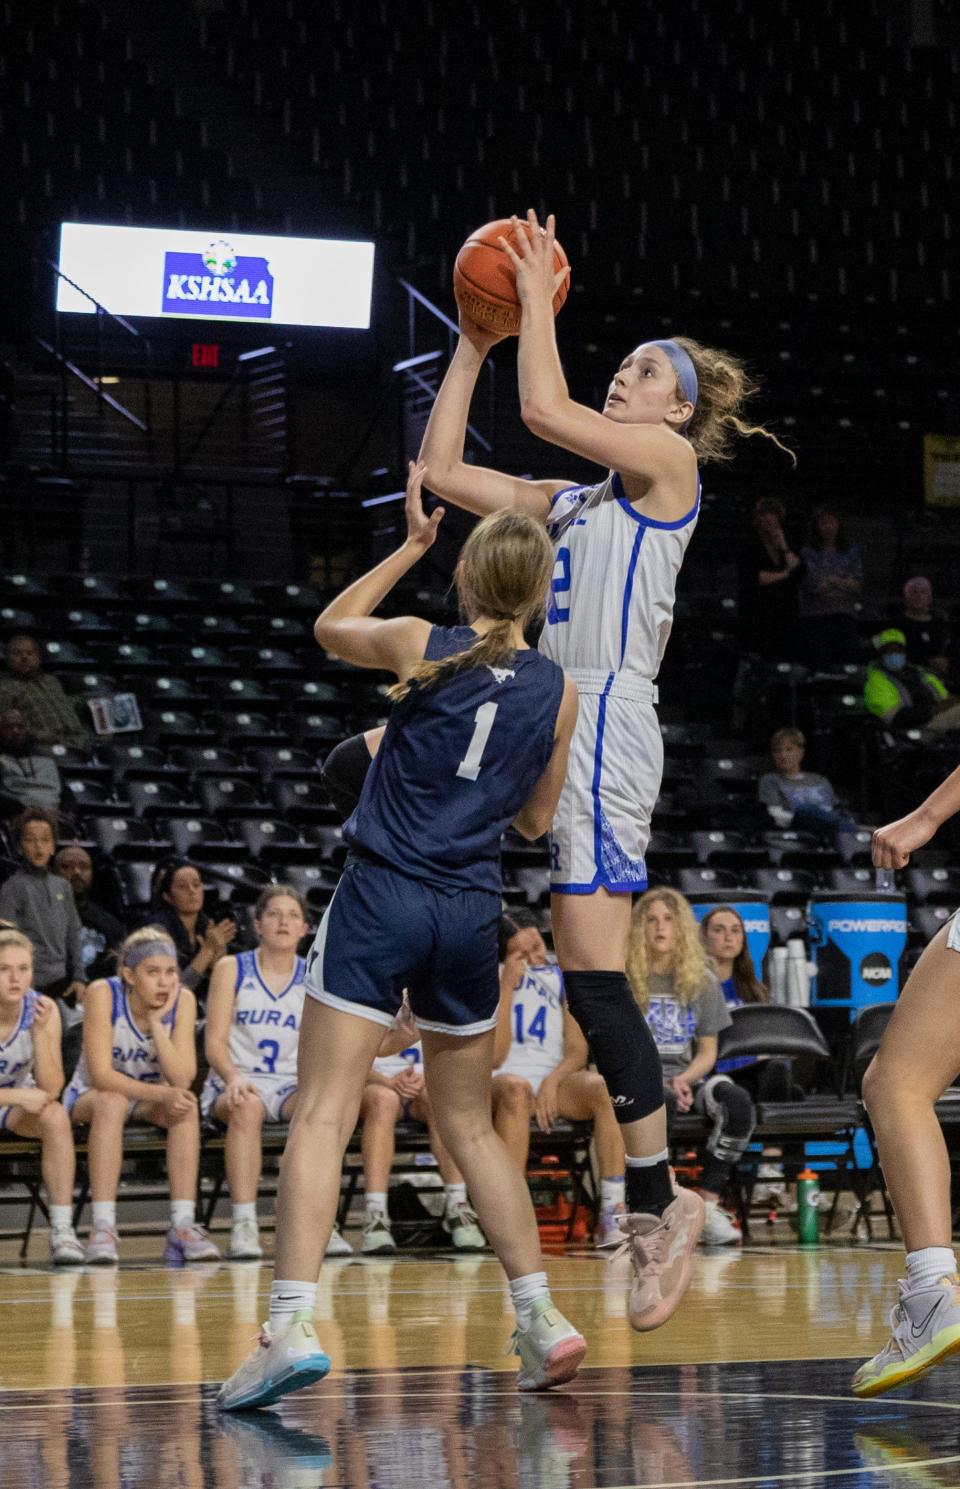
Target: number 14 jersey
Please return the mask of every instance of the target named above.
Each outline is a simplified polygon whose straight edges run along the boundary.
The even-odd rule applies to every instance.
[[[358,807],[345,826],[344,838],[354,849],[441,889],[501,891],[500,838],[529,796],[550,758],[564,682],[562,668],[535,650],[521,648],[499,666],[468,667],[433,686],[410,694],[393,708],[380,749],[367,775]],[[424,660],[434,660],[469,649],[477,637],[471,627],[432,627]]]

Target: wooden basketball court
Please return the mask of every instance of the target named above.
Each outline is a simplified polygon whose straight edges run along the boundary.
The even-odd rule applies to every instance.
[[[636,1336],[625,1321],[625,1272],[593,1253],[565,1254],[548,1262],[555,1298],[590,1341],[587,1367],[570,1389],[547,1396],[519,1397],[513,1383],[514,1360],[503,1353],[513,1323],[502,1273],[494,1259],[408,1255],[332,1262],[324,1266],[318,1302],[318,1333],[334,1364],[327,1381],[266,1411],[221,1418],[214,1405],[217,1385],[245,1355],[267,1309],[270,1263],[166,1269],[156,1261],[160,1238],[125,1239],[121,1269],[56,1272],[0,1260],[0,1307],[4,1324],[0,1354],[0,1483],[4,1489],[314,1489],[475,1489],[623,1489],[707,1485],[960,1485],[960,1365],[948,1365],[910,1390],[870,1402],[855,1401],[847,1387],[856,1363],[879,1346],[903,1258],[897,1247],[861,1244],[802,1250],[788,1243],[703,1254],[681,1313],[654,1335]]]

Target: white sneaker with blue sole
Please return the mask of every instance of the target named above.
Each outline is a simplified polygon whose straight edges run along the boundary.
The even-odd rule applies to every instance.
[[[266,1406],[285,1395],[308,1386],[324,1378],[330,1369],[330,1360],[320,1347],[310,1310],[300,1310],[282,1333],[273,1336],[267,1324],[263,1326],[255,1350],[221,1388],[216,1401],[220,1409],[229,1411]]]

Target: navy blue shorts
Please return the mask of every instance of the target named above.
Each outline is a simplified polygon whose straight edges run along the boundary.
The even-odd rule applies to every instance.
[[[307,957],[305,992],[321,1003],[389,1026],[400,1008],[404,989],[408,990],[410,1006],[417,1023],[423,1030],[469,1036],[496,1027],[499,999],[497,931],[500,913],[500,896],[488,890],[443,890],[401,874],[387,865],[350,857]]]

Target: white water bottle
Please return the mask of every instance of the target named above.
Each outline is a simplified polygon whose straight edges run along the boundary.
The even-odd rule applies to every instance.
[[[786,977],[787,991],[787,1004],[792,1007],[808,1007],[810,1000],[810,977],[805,943],[800,937],[793,937],[788,940]]]

